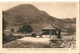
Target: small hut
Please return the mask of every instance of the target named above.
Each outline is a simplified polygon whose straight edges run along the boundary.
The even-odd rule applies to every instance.
[[[58,37],[56,38],[61,38],[60,34],[61,36],[61,30],[58,28],[52,25],[49,24],[43,28],[42,29],[42,34],[45,35],[56,35]]]

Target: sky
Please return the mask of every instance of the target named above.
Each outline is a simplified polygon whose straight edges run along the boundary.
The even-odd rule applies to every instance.
[[[9,9],[15,6],[22,4],[31,4],[38,8],[40,10],[46,11],[48,14],[54,17],[62,19],[65,18],[72,18],[76,17],[76,3],[70,2],[3,2],[2,5],[2,10],[4,11]]]

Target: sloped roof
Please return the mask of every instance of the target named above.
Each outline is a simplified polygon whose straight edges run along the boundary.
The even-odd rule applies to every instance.
[[[48,25],[41,29],[52,29],[52,30],[57,28],[52,25],[48,24]]]

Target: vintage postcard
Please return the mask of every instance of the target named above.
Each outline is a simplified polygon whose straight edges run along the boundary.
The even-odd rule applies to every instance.
[[[1,53],[79,53],[79,3],[77,2],[22,2],[17,1],[13,2],[1,2],[1,16],[0,21],[1,19],[0,23],[2,24],[2,28],[1,26],[0,29],[1,33],[2,33],[0,37],[1,43],[0,48]]]

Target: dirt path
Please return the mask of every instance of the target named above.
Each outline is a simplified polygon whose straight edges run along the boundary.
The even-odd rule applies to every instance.
[[[3,48],[52,48],[51,44],[48,43],[50,43],[49,39],[50,40],[49,38],[43,38],[35,37],[37,38],[29,37],[25,37],[20,39],[19,39],[9,42],[5,44],[3,44]],[[53,43],[52,42],[52,44],[53,44]]]
[[[33,37],[26,37],[22,38],[17,40],[27,41],[36,42],[49,42],[50,39],[49,38],[45,38]]]

